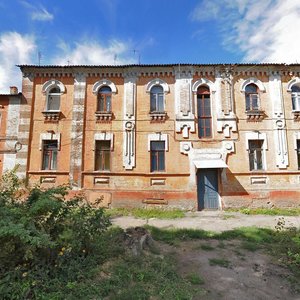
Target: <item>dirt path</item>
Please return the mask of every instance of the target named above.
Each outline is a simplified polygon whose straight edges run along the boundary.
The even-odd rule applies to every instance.
[[[118,217],[113,218],[112,223],[124,229],[129,228],[127,227],[143,226],[147,224],[153,226],[160,228],[184,228],[208,230],[218,232],[229,230],[242,227],[254,226],[264,228],[270,228],[274,229],[279,220],[280,216],[254,215],[247,215],[239,213],[235,213],[219,211],[207,211],[203,212],[199,212],[187,213],[184,218],[167,220],[162,220],[153,218],[148,220],[135,218],[130,216]],[[300,216],[290,217],[284,216],[285,223],[285,227],[295,227],[300,228]]]
[[[242,242],[236,240],[232,241],[202,240],[200,241],[190,241],[181,243],[175,247],[163,244],[160,245],[161,252],[173,255],[178,264],[178,272],[185,277],[193,275],[203,279],[203,283],[194,286],[203,288],[205,292],[194,299],[254,300],[274,300],[272,299],[293,300],[300,299],[300,295],[295,294],[287,278],[290,276],[289,271],[275,263],[270,256],[266,255],[262,250],[250,251],[243,248]],[[211,265],[213,261],[216,265]]]

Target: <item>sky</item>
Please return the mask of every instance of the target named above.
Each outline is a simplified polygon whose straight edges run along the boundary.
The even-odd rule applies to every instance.
[[[21,87],[21,74],[17,64],[66,65],[99,65],[189,63],[201,64],[210,63],[300,63],[300,0],[84,0],[0,0],[0,93],[7,93],[10,85]]]

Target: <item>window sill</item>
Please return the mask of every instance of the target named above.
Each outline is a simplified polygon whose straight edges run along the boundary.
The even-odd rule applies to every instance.
[[[49,122],[55,121],[53,122],[58,122],[61,116],[61,112],[59,111],[43,111],[42,113],[44,116],[45,121],[51,121]]]
[[[96,121],[103,122],[108,122],[106,121],[110,122],[112,120],[113,114],[112,112],[100,111],[96,111],[95,113]]]
[[[150,118],[152,122],[163,122],[165,121],[167,117],[167,113],[165,112],[150,112]]]
[[[259,110],[248,110],[250,111],[246,111],[247,119],[249,121],[255,122],[262,121],[265,117],[266,116],[264,112],[265,111]]]
[[[298,111],[295,110],[293,111],[292,112],[294,121],[300,121],[300,111],[296,110]]]

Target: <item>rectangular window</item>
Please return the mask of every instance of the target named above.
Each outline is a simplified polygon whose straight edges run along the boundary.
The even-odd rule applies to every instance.
[[[259,99],[258,94],[247,94],[246,99],[246,111],[254,111],[259,110]]]
[[[165,171],[165,142],[163,141],[152,141],[150,146],[151,158],[151,172],[160,171]]]
[[[299,171],[300,169],[300,140],[297,140],[297,150],[296,148],[297,154],[298,168]]]
[[[150,110],[150,112],[164,112],[164,94],[162,93],[151,93]]]
[[[264,140],[249,140],[249,161],[250,169],[251,171],[260,170],[264,170],[263,161],[263,148],[262,148]]]
[[[57,158],[58,144],[57,140],[44,140],[43,143],[43,155],[42,166],[42,170],[56,170],[57,168]]]
[[[292,93],[292,107],[293,111],[300,111],[300,93]]]
[[[210,94],[202,94],[197,96],[198,104],[198,134],[199,138],[211,138],[212,136],[212,127],[211,122],[212,118],[211,113]]]
[[[103,112],[111,112],[111,94],[99,94],[98,99],[98,106],[97,110]]]
[[[110,141],[96,141],[95,160],[95,170],[98,171],[109,171],[110,169],[111,152],[110,147],[111,149]]]

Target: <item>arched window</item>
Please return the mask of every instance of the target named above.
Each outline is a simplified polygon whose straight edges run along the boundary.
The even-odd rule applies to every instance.
[[[153,86],[150,91],[150,112],[164,112],[164,91],[162,86],[158,85],[154,86]]]
[[[47,105],[46,110],[49,111],[59,111],[60,109],[60,101],[61,91],[59,87],[54,87],[48,92],[47,101]]]
[[[198,123],[198,137],[201,138],[210,138],[212,135],[212,126],[211,122],[212,118],[211,113],[211,106],[210,91],[209,87],[205,85],[201,85],[197,90],[197,101]]]
[[[291,89],[292,101],[292,107],[293,111],[300,111],[300,86],[298,85],[293,85]]]
[[[104,112],[111,112],[112,110],[111,105],[112,91],[110,87],[108,86],[104,86],[99,89],[98,96],[97,111]]]
[[[258,86],[252,83],[250,84],[248,84],[245,88],[246,107],[246,111],[256,111],[260,110],[259,96],[258,91]]]

